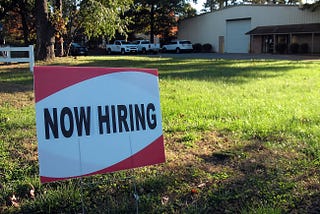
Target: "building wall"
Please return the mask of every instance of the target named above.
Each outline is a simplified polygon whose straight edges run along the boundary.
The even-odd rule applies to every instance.
[[[246,19],[251,19],[251,29],[252,29],[258,26],[277,25],[297,24],[316,23],[320,23],[320,12],[311,12],[307,10],[301,10],[298,6],[286,5],[281,6],[275,5],[240,5],[230,7],[209,13],[203,14],[199,16],[181,21],[179,25],[178,39],[186,39],[191,40],[192,43],[209,43],[213,46],[215,51],[218,51],[219,47],[219,36],[223,36],[226,37],[226,24],[227,20]],[[225,37],[224,42],[228,41]]]

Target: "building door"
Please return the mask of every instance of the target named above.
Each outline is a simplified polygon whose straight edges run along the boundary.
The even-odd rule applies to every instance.
[[[249,52],[250,42],[250,36],[245,34],[246,32],[250,31],[251,27],[251,19],[249,18],[247,19],[246,19],[227,20],[226,27],[226,37],[225,52],[230,53],[247,53]]]

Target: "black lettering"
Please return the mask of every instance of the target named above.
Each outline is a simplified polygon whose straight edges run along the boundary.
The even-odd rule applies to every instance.
[[[83,127],[84,127],[86,135],[90,135],[90,129],[91,107],[89,106],[87,106],[85,112],[85,107],[80,107],[80,115],[77,107],[74,107],[74,111],[75,115],[76,124],[78,132],[78,136],[82,136]]]
[[[140,130],[140,124],[143,130],[146,130],[146,124],[145,117],[144,104],[141,104],[141,110],[140,112],[139,105],[137,104],[135,104],[135,108],[136,124],[136,129],[139,130]]]
[[[130,125],[131,129],[129,130],[134,131],[134,121],[133,112],[133,108],[131,104],[129,106],[129,111],[130,121]]]
[[[74,128],[74,124],[72,111],[67,107],[64,107],[61,112],[60,116],[60,120],[61,130],[63,135],[68,138],[72,136]],[[68,119],[69,121],[69,126],[70,127],[66,128],[65,120]]]
[[[156,118],[156,114],[152,113],[154,114],[151,114],[151,110],[153,112],[155,111],[155,107],[154,104],[150,103],[147,106],[147,122],[150,129],[152,129],[156,128],[157,124]]]
[[[113,133],[116,133],[117,132],[116,121],[116,117],[115,106],[113,105],[111,105],[112,120],[112,122]]]
[[[52,133],[54,138],[58,138],[59,137],[58,132],[58,122],[57,113],[57,109],[55,108],[52,109],[53,113],[53,118],[52,118],[48,109],[46,107],[44,110],[44,114],[45,132],[45,139],[50,139],[49,129]]]
[[[118,122],[119,132],[123,132],[123,125],[125,130],[127,133],[129,130],[128,124],[127,121],[127,109],[125,105],[117,105],[118,117]]]
[[[102,115],[102,107],[100,106],[98,106],[98,112],[99,128],[99,133],[101,134],[105,133],[103,131],[103,123],[105,123],[106,124],[107,134],[110,134],[110,128],[109,111],[109,106],[105,106],[105,115]]]

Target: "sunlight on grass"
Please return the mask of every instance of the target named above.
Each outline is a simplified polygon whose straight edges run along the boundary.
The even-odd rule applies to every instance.
[[[193,213],[229,212],[260,213],[313,212],[319,203],[320,129],[319,99],[320,85],[320,61],[239,60],[196,59],[177,57],[161,57],[161,55],[149,56],[99,56],[58,58],[51,62],[37,62],[38,65],[156,68],[159,72],[160,94],[167,160],[165,164],[136,169],[136,173],[126,171],[100,176],[85,178],[86,185],[82,191],[77,180],[43,185],[39,184],[36,142],[34,99],[32,91],[33,78],[26,65],[0,66],[0,212],[14,213],[51,212],[81,212],[81,193],[88,212],[96,213],[102,210],[127,212],[133,210],[135,202],[132,196],[132,189],[136,188],[140,197],[139,206],[140,212],[170,213],[174,212]],[[17,197],[17,202],[20,206],[14,207],[13,195]],[[35,190],[36,196],[31,195],[30,190]]]

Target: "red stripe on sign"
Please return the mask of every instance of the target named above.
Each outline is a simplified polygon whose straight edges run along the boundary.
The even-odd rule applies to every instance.
[[[34,79],[35,101],[37,102],[63,89],[78,83],[98,76],[119,72],[141,72],[148,73],[153,75],[158,76],[158,73],[156,69],[149,69],[127,68],[110,68],[88,67],[74,67],[52,66],[36,66],[34,69]]]
[[[56,178],[52,177],[40,176],[40,179],[41,183],[44,183],[56,181],[63,180],[85,176],[89,176],[91,175],[108,173],[122,170],[127,169],[157,164],[165,162],[165,154],[163,142],[163,135],[162,135],[152,143],[137,153],[132,156],[128,157],[130,158],[125,159],[118,163],[104,169],[91,173],[80,176],[69,177],[63,178]]]

